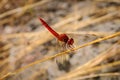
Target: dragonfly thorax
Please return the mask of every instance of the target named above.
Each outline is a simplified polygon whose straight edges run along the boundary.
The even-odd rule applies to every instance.
[[[67,35],[65,34],[60,34],[59,36],[59,40],[63,42],[67,43],[69,39]]]
[[[69,45],[73,45],[74,41],[73,38],[68,39],[70,38],[65,34],[60,34],[59,36],[59,40]]]

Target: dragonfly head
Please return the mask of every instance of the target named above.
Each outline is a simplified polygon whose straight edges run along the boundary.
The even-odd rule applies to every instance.
[[[73,45],[74,41],[73,38],[70,38],[67,43],[69,45]]]

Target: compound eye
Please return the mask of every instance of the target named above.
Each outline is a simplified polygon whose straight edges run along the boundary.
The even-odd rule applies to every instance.
[[[68,44],[71,45],[74,43],[73,37],[72,39],[71,37],[68,41]]]

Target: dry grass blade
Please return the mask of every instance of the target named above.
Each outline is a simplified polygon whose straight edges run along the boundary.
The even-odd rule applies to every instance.
[[[40,33],[42,32],[26,32],[24,33],[18,33],[8,34],[4,34],[0,36],[2,38],[8,39],[13,38],[22,38],[24,34],[24,37],[29,37],[37,36],[42,35]],[[28,35],[29,35],[30,36],[28,36]]]
[[[76,73],[66,77],[67,78],[59,78],[55,80],[70,80],[71,78],[72,76],[72,78],[77,76],[80,75],[78,76],[83,75],[96,71],[110,67],[111,67],[115,66],[120,65],[120,61],[118,61],[104,65],[98,66],[91,68],[87,69],[77,72]]]
[[[113,17],[114,16],[120,13],[118,12],[120,11],[117,11],[110,13],[101,17],[95,19],[93,18],[86,20],[86,22],[81,22],[76,25],[80,25],[80,28],[82,28],[89,25],[99,23],[103,21],[112,19]],[[73,25],[72,24],[72,26],[73,26]],[[77,27],[76,26],[76,28],[77,28]]]
[[[118,0],[95,0],[93,1],[100,2],[113,2],[120,3],[120,1]]]
[[[84,44],[81,46],[75,48],[72,50],[76,50],[83,47],[96,43],[104,40],[112,38],[118,36],[120,36],[120,32],[116,32],[118,33],[115,33],[106,37],[97,39],[88,43]]]
[[[40,60],[39,60],[27,65],[28,66],[25,66],[13,72],[12,74],[16,74],[26,69],[26,68],[30,68],[29,67],[39,63],[47,61],[54,58],[68,53],[74,50],[76,50],[86,46],[88,46],[97,42],[98,42],[108,39],[115,37],[120,35],[120,32],[116,32],[118,33],[115,33],[109,36],[102,38],[100,38],[96,40],[90,42],[77,47],[63,52],[59,53],[49,57],[44,58]],[[1,79],[6,77],[7,76],[1,78]],[[11,75],[10,73],[9,75]],[[8,74],[7,73],[7,75],[8,75]]]
[[[5,80],[3,79],[9,76],[10,75],[14,75],[12,74],[14,73],[11,72],[7,73],[7,74],[2,76],[2,78],[0,78],[0,80]]]
[[[118,72],[114,73],[107,73],[95,74],[90,75],[86,76],[78,77],[79,78],[74,78],[71,80],[84,80],[89,78],[90,80],[90,78],[99,77],[104,77],[108,76],[106,77],[113,76],[120,76],[120,73],[116,73]]]
[[[0,3],[0,9],[9,1],[7,0],[1,0]]]
[[[39,5],[41,5],[45,3],[51,1],[49,0],[42,0],[42,1],[29,5],[22,7],[11,10],[2,14],[0,14],[0,19],[12,14],[19,12],[21,12],[28,9],[35,7]]]
[[[70,34],[75,35],[91,35],[104,37],[105,36],[112,34],[112,32],[101,32],[89,31],[85,32],[87,31],[82,31],[78,32],[66,32],[64,33],[68,34],[72,35]]]

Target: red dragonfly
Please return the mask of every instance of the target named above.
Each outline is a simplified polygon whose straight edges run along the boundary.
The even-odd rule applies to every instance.
[[[73,44],[74,42],[73,38],[69,38],[66,34],[59,34],[54,30],[41,18],[39,18],[39,19],[46,29],[54,35],[57,39],[60,45],[61,46],[62,46],[64,50],[68,49],[69,48],[73,48]],[[66,54],[61,56],[57,58],[56,59],[56,63],[57,63],[60,70],[62,70],[69,71],[70,65],[69,59],[71,55],[72,57],[72,54]]]

